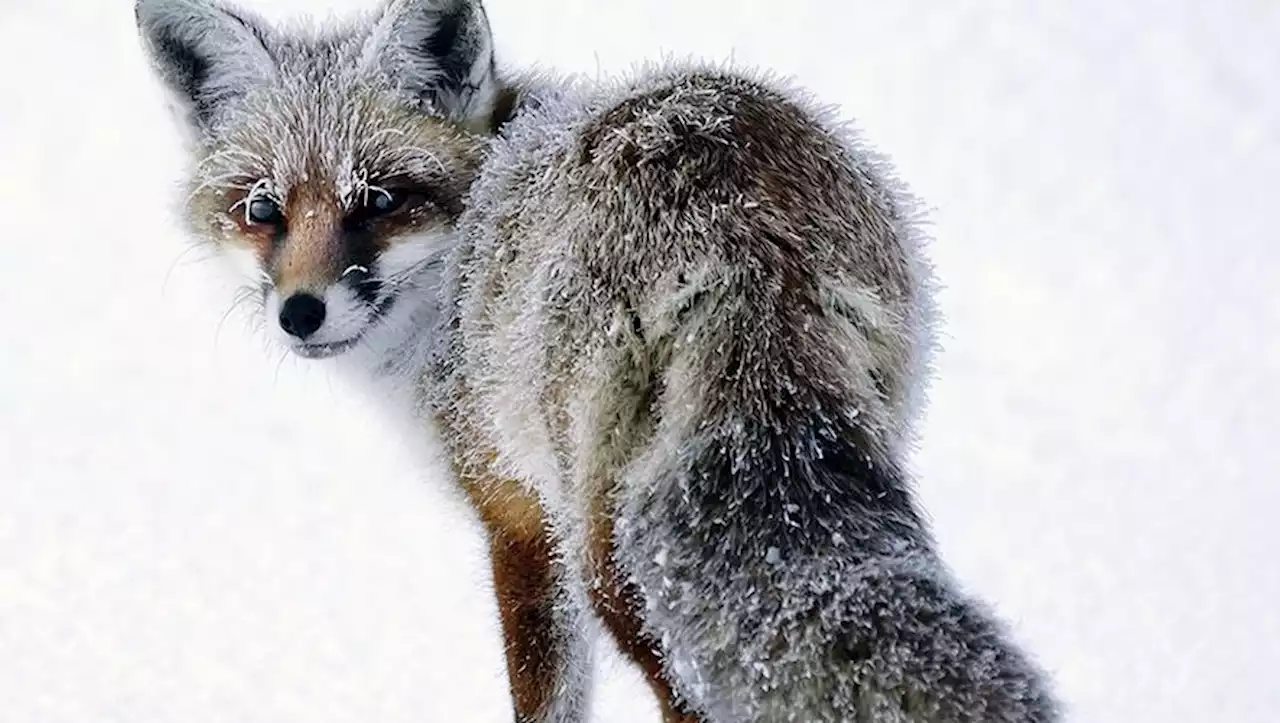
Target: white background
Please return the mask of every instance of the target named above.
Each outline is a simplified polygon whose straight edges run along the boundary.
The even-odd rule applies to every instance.
[[[1280,242],[1273,227],[1280,170],[1280,4],[1259,2],[997,2],[488,0],[502,59],[589,72],[616,70],[667,51],[772,66],[844,107],[934,209],[934,256],[944,284],[945,345],[919,458],[920,490],[948,559],[974,590],[991,599],[1050,670],[1079,722],[1274,721],[1280,702],[1277,447],[1280,363]],[[217,329],[230,300],[220,267],[187,253],[168,215],[178,168],[177,143],[136,47],[130,2],[5,3],[0,19],[0,716],[6,723],[510,720],[485,566],[471,519],[429,467],[320,364],[278,357],[235,315]],[[612,661],[604,669],[596,721],[655,721],[655,708],[631,669]],[[277,19],[316,2],[263,3],[260,9]]]

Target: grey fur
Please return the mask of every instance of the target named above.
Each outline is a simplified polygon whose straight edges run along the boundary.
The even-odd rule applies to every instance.
[[[1060,717],[1048,681],[986,606],[962,591],[943,564],[912,497],[906,459],[927,379],[933,327],[932,283],[913,202],[858,136],[802,93],[773,77],[695,63],[668,63],[608,82],[531,75],[514,78],[521,104],[496,138],[482,138],[467,131],[487,125],[495,101],[464,101],[477,88],[498,97],[484,11],[473,3],[458,47],[470,48],[466,73],[440,71],[415,52],[435,20],[403,21],[401,2],[379,17],[325,33],[254,33],[275,63],[268,69],[228,64],[216,82],[192,92],[155,38],[174,35],[211,60],[248,36],[194,0],[141,0],[139,20],[167,82],[212,109],[200,146],[190,213],[196,234],[227,246],[234,233],[207,191],[266,178],[278,194],[318,176],[342,199],[359,183],[405,173],[460,203],[442,212],[430,235],[411,236],[422,257],[384,292],[397,300],[393,314],[369,317],[367,333],[345,359],[426,424],[437,424],[460,469],[493,467],[535,490],[551,522],[564,568],[558,636],[566,652],[555,698],[543,721],[584,721],[589,707],[588,543],[594,500],[609,499],[616,511],[616,561],[644,598],[643,619],[679,692],[707,721],[898,721],[904,723],[1047,723]]]

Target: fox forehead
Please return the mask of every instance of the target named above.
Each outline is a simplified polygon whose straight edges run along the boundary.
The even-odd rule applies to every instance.
[[[371,189],[390,183],[448,190],[457,186],[476,167],[480,141],[445,120],[402,105],[392,94],[372,83],[303,83],[306,77],[256,89],[245,97],[235,113],[229,114],[223,125],[208,136],[192,179],[198,190],[260,192],[284,200],[299,186],[327,187],[341,208],[350,208],[363,201]]]

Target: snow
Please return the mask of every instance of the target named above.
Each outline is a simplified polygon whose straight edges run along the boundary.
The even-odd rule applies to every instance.
[[[1280,639],[1277,492],[1280,355],[1280,249],[1271,219],[1280,172],[1279,7],[1261,3],[981,4],[801,2],[561,0],[488,0],[502,58],[595,73],[668,52],[772,66],[843,106],[934,210],[934,259],[945,286],[946,341],[917,460],[921,492],[948,560],[971,588],[992,601],[1057,679],[1079,721],[1271,721],[1280,705]],[[417,455],[431,440],[406,440],[319,363],[263,354],[265,343],[237,313],[220,323],[232,297],[220,269],[184,244],[168,213],[180,167],[177,139],[139,55],[127,3],[70,2],[0,8],[1,303],[6,329],[0,364],[0,684],[6,722],[510,720],[485,560],[469,514]],[[611,659],[601,673],[596,721],[655,721],[656,709],[635,672]],[[315,3],[279,0],[259,7],[279,19]],[[338,12],[371,0],[344,0]]]

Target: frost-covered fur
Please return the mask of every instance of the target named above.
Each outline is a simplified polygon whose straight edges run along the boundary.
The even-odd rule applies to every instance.
[[[406,183],[438,198],[429,211],[413,211],[370,252],[378,288],[348,323],[354,343],[330,351],[440,433],[493,541],[500,604],[523,622],[507,634],[517,720],[568,723],[589,717],[589,612],[639,623],[622,643],[640,659],[654,647],[661,665],[651,675],[669,721],[893,721],[905,723],[1048,722],[1059,718],[1047,681],[990,610],[962,590],[941,561],[910,492],[906,459],[927,375],[932,323],[931,284],[911,201],[855,133],[787,83],[757,73],[695,63],[666,63],[608,82],[529,75],[508,80],[520,95],[511,117],[504,112],[482,8],[464,0],[396,1],[365,22],[323,33],[272,31],[242,13],[192,0],[141,0],[139,21],[161,74],[187,113],[198,163],[188,212],[194,232],[246,258],[268,300],[284,274],[275,245],[257,245],[226,217],[264,182],[283,200],[320,192],[345,210],[359,205],[360,185]],[[324,276],[325,292],[348,283],[345,274]],[[613,586],[623,593],[602,604],[599,591]],[[290,229],[272,243],[302,244]],[[474,132],[501,125],[496,138]],[[538,556],[544,538],[555,553]]]
[[[679,64],[651,69],[612,85],[543,92],[504,130],[471,192],[456,263],[453,403],[482,424],[508,472],[535,485],[558,521],[569,552],[584,549],[590,502],[606,495],[617,503],[617,556],[644,598],[644,622],[663,647],[678,688],[710,721],[1048,721],[1055,706],[1037,672],[984,607],[961,592],[941,563],[910,497],[903,456],[924,381],[931,317],[927,273],[908,201],[856,135],[782,82],[727,69]]]

